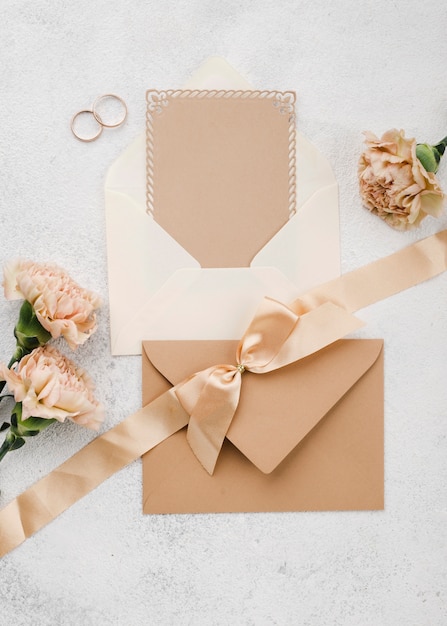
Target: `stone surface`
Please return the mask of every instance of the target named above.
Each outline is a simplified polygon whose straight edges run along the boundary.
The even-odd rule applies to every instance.
[[[379,134],[395,126],[421,141],[436,142],[447,133],[445,82],[447,7],[440,1],[355,3],[350,0],[249,0],[105,1],[68,3],[45,0],[2,0],[0,30],[1,95],[0,100],[0,263],[18,255],[38,260],[51,260],[65,267],[80,283],[107,296],[103,185],[106,168],[144,127],[144,89],[179,87],[207,56],[222,55],[257,88],[296,89],[299,129],[329,157],[340,185],[342,268],[346,272],[446,227],[447,217],[426,220],[418,232],[396,233],[361,207],[357,190],[356,168],[364,129]],[[367,325],[359,336],[384,337],[386,344],[386,508],[384,512],[173,516],[142,516],[140,461],[121,471],[0,562],[0,622],[8,626],[137,626],[141,625],[242,626],[442,626],[447,623],[446,531],[447,279],[447,274],[361,312]],[[138,408],[140,393],[139,357],[110,357],[107,305],[103,306],[98,335],[74,356],[97,382],[98,395],[107,407],[107,429]],[[72,425],[50,429],[4,460],[0,466],[1,507],[89,441],[92,434]],[[68,126],[71,116],[101,93],[117,92],[129,104],[129,118],[122,128],[105,131],[99,141],[86,145],[73,139]],[[19,305],[2,300],[0,308],[0,358],[7,361],[13,345],[12,331]],[[447,163],[442,164],[438,178],[447,190]]]

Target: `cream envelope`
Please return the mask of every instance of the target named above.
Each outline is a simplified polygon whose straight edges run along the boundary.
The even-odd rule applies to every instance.
[[[174,434],[143,456],[143,496],[145,513],[174,513],[325,510],[370,510],[383,508],[383,340],[348,339],[339,341],[300,361],[266,374],[244,373],[240,401],[212,477],[205,471],[188,446],[185,428]],[[192,373],[218,363],[233,363],[237,341],[147,341],[142,345],[143,405],[147,404]]]
[[[338,276],[340,263],[338,205],[338,187],[329,163],[305,137],[296,132],[296,211],[258,251],[247,267],[205,267],[147,212],[146,183],[146,135],[139,136],[111,167],[106,178],[105,192],[112,354],[140,354],[142,339],[236,339],[241,336],[262,298],[268,296],[283,302],[292,301],[302,292]],[[250,85],[222,59],[215,58],[207,61],[184,87],[189,89],[250,90]]]

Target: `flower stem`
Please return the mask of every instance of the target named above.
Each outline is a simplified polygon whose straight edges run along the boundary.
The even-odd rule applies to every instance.
[[[0,448],[0,462],[4,457],[11,449],[11,448],[15,441],[16,437],[10,432],[8,432],[2,445]]]

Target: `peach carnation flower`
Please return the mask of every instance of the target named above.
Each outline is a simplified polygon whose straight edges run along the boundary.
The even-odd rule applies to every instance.
[[[416,154],[417,145],[415,139],[405,138],[404,131],[393,129],[383,134],[380,139],[370,132],[365,132],[366,149],[360,158],[358,169],[360,191],[365,207],[384,220],[391,226],[399,230],[405,230],[417,227],[428,214],[438,218],[441,214],[445,197],[433,172],[429,172],[423,167]]]
[[[20,259],[8,263],[4,269],[4,291],[7,299],[24,299],[31,304],[42,327],[48,331],[53,338],[64,337],[71,348],[75,349],[78,345],[83,344],[97,328],[95,310],[102,304],[99,296],[81,287],[61,268],[52,264],[40,264]]]
[[[102,405],[93,398],[93,384],[86,372],[77,366],[53,347],[47,344],[34,350],[22,358],[15,368],[9,370],[4,364],[0,364],[0,378],[6,382],[17,403],[22,403],[22,421],[30,417],[35,417],[63,422],[68,418],[77,423],[97,431],[104,418],[104,411]]]

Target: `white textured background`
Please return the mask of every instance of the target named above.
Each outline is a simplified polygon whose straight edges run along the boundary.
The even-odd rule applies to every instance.
[[[426,220],[419,232],[397,233],[360,207],[356,181],[356,163],[362,147],[362,130],[369,129],[379,134],[395,126],[421,141],[435,142],[447,134],[447,7],[438,0],[384,0],[357,2],[353,0],[77,0],[0,0],[0,263],[19,254],[37,260],[54,261],[66,268],[80,283],[107,296],[103,182],[108,166],[144,127],[145,88],[178,88],[208,55],[222,55],[257,88],[296,89],[299,129],[329,157],[340,184],[342,271],[351,270],[447,226],[447,218]],[[174,516],[142,516],[140,461],[120,472],[0,562],[0,624],[7,626],[271,625],[288,626],[444,626],[447,622],[447,490],[447,279],[445,275],[361,312],[368,324],[362,336],[386,338],[386,508],[385,512]],[[107,429],[140,406],[140,358],[109,355],[107,305],[100,314],[100,330],[75,357],[96,380],[98,395],[107,407]],[[73,425],[50,429],[4,460],[0,467],[1,507],[89,441],[92,434]],[[105,91],[121,94],[129,105],[128,123],[92,144],[77,143],[69,131],[70,116]],[[13,346],[12,332],[19,305],[0,299],[0,359],[8,361]],[[447,190],[447,159],[438,176]]]

